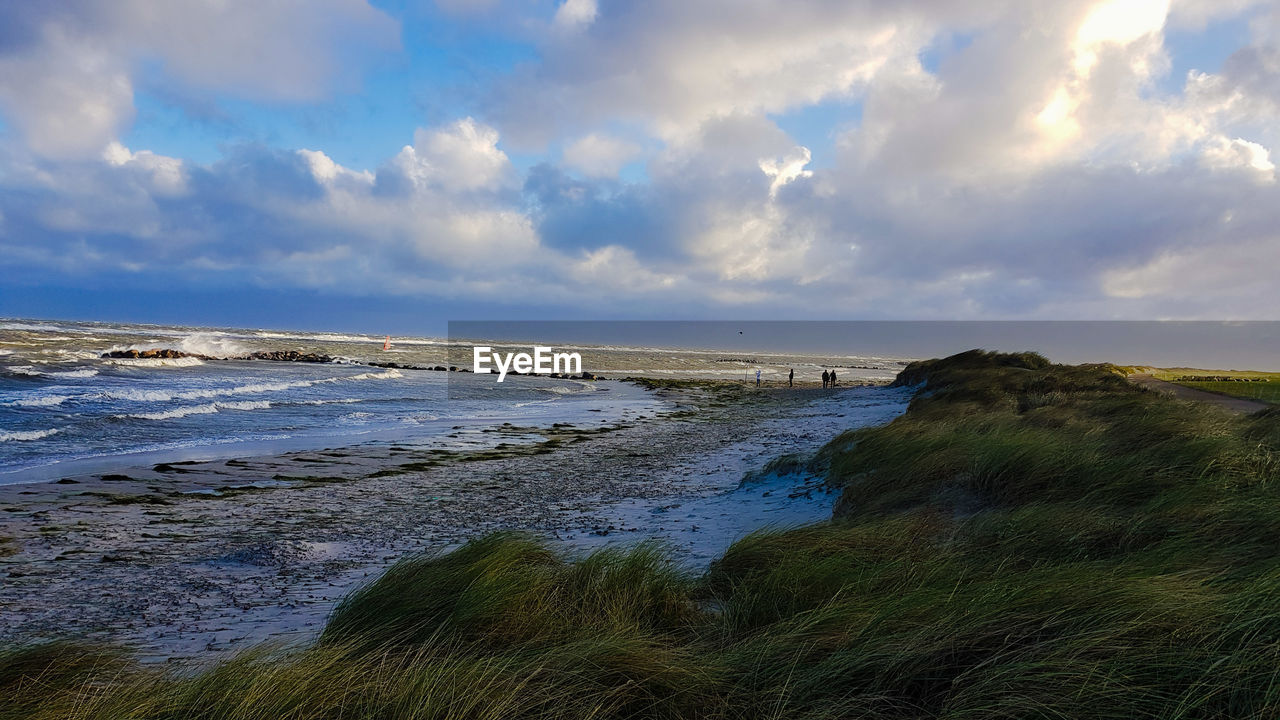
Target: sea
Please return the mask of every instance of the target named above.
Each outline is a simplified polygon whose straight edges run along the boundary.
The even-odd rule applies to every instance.
[[[636,384],[617,381],[625,377],[721,379],[754,383],[757,370],[765,383],[779,383],[793,370],[797,381],[817,381],[824,369],[837,369],[846,383],[890,381],[909,359],[848,353],[754,352],[737,342],[733,350],[617,343],[575,345],[587,370],[607,379],[601,381],[509,375],[500,386],[492,376],[424,369],[450,364],[449,340],[442,337],[389,337],[364,334],[15,319],[0,319],[0,484],[34,482],[166,462],[208,460],[381,442],[429,443],[445,449],[472,448],[499,441],[488,429],[499,427],[540,428],[560,423],[586,428],[651,417],[668,409],[657,396]],[[254,352],[292,350],[331,356],[333,362],[311,363],[240,359]],[[174,349],[186,358],[104,358],[112,351]]]

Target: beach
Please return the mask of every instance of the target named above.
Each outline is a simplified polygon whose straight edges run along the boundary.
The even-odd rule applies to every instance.
[[[137,466],[43,482],[0,486],[0,574],[0,645],[68,638],[120,644],[145,661],[190,661],[222,656],[263,641],[290,644],[312,639],[338,600],[409,553],[447,549],[494,530],[528,531],[575,552],[654,538],[667,542],[687,568],[702,570],[733,541],[759,528],[797,525],[828,519],[834,500],[820,476],[803,465],[815,451],[845,429],[882,424],[904,411],[909,396],[902,390],[870,386],[837,389],[766,387],[737,382],[630,383],[602,382],[617,395],[641,394],[644,399],[606,421],[520,426],[500,423],[468,430],[469,442],[430,433],[301,451]],[[795,461],[762,473],[771,459],[792,454]]]

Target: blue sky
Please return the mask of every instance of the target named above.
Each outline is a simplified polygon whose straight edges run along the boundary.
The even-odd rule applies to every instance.
[[[1270,270],[1280,258],[1280,214],[1273,151],[1280,137],[1280,8],[1251,0],[979,0],[961,5],[929,2],[504,0],[249,2],[9,3],[0,13],[0,315],[360,328],[377,321],[406,332],[454,318],[1273,318],[1279,297]]]

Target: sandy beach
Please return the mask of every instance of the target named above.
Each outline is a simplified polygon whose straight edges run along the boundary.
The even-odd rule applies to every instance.
[[[690,383],[650,390],[662,401],[658,414],[585,430],[565,425],[539,429],[504,426],[490,429],[502,439],[490,448],[469,452],[404,441],[209,462],[172,463],[35,484],[0,486],[0,644],[75,637],[126,645],[146,661],[204,660],[263,641],[296,642],[311,638],[338,599],[409,552],[448,548],[477,535],[500,529],[528,531],[555,538],[570,552],[650,537],[666,540],[692,568],[703,567],[735,539],[759,527],[797,524],[829,518],[833,500],[817,477],[795,464],[773,473],[760,472],[772,458],[793,453],[802,459],[847,428],[884,423],[906,409],[907,394],[881,387],[787,388],[728,383]]]

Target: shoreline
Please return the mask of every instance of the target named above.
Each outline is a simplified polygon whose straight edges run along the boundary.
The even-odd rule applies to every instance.
[[[354,445],[413,443],[429,432],[424,426],[388,425],[381,427],[349,430],[347,434],[359,435],[358,440],[335,446],[342,436],[336,433],[308,433],[270,438],[211,440],[203,444],[181,444],[115,453],[66,458],[0,470],[0,491],[7,486],[40,484],[68,479],[80,481],[102,474],[146,474],[151,466],[212,462],[263,456],[273,457],[322,451]],[[759,387],[742,380],[718,378],[658,378],[629,376],[616,379],[599,379],[598,382],[644,390],[703,387],[754,390],[797,390],[821,388],[821,383],[800,381],[789,387],[785,381],[763,381]],[[454,431],[483,432],[494,423],[457,419],[470,427],[452,427]],[[888,385],[883,383],[853,380],[837,389]],[[574,379],[530,376],[569,382],[582,382]],[[438,437],[454,437],[457,432],[437,432]],[[622,411],[621,416],[625,420],[633,411]],[[428,369],[411,372],[435,372]]]
[[[905,409],[906,393],[882,388],[760,388],[740,382],[654,381],[651,389],[670,407],[656,416],[593,429],[496,427],[489,447],[460,452],[405,443],[374,444],[207,462],[164,462],[144,471],[0,487],[0,547],[14,550],[0,560],[7,581],[0,590],[0,642],[13,644],[70,634],[128,645],[147,660],[207,658],[264,640],[301,641],[317,630],[336,601],[405,554],[428,548],[444,548],[497,529],[523,530],[554,539],[571,552],[659,536],[693,564],[706,563],[738,536],[761,525],[809,522],[829,517],[834,500],[807,475],[766,477],[744,492],[742,477],[795,448],[815,450],[847,427],[882,423]]]

